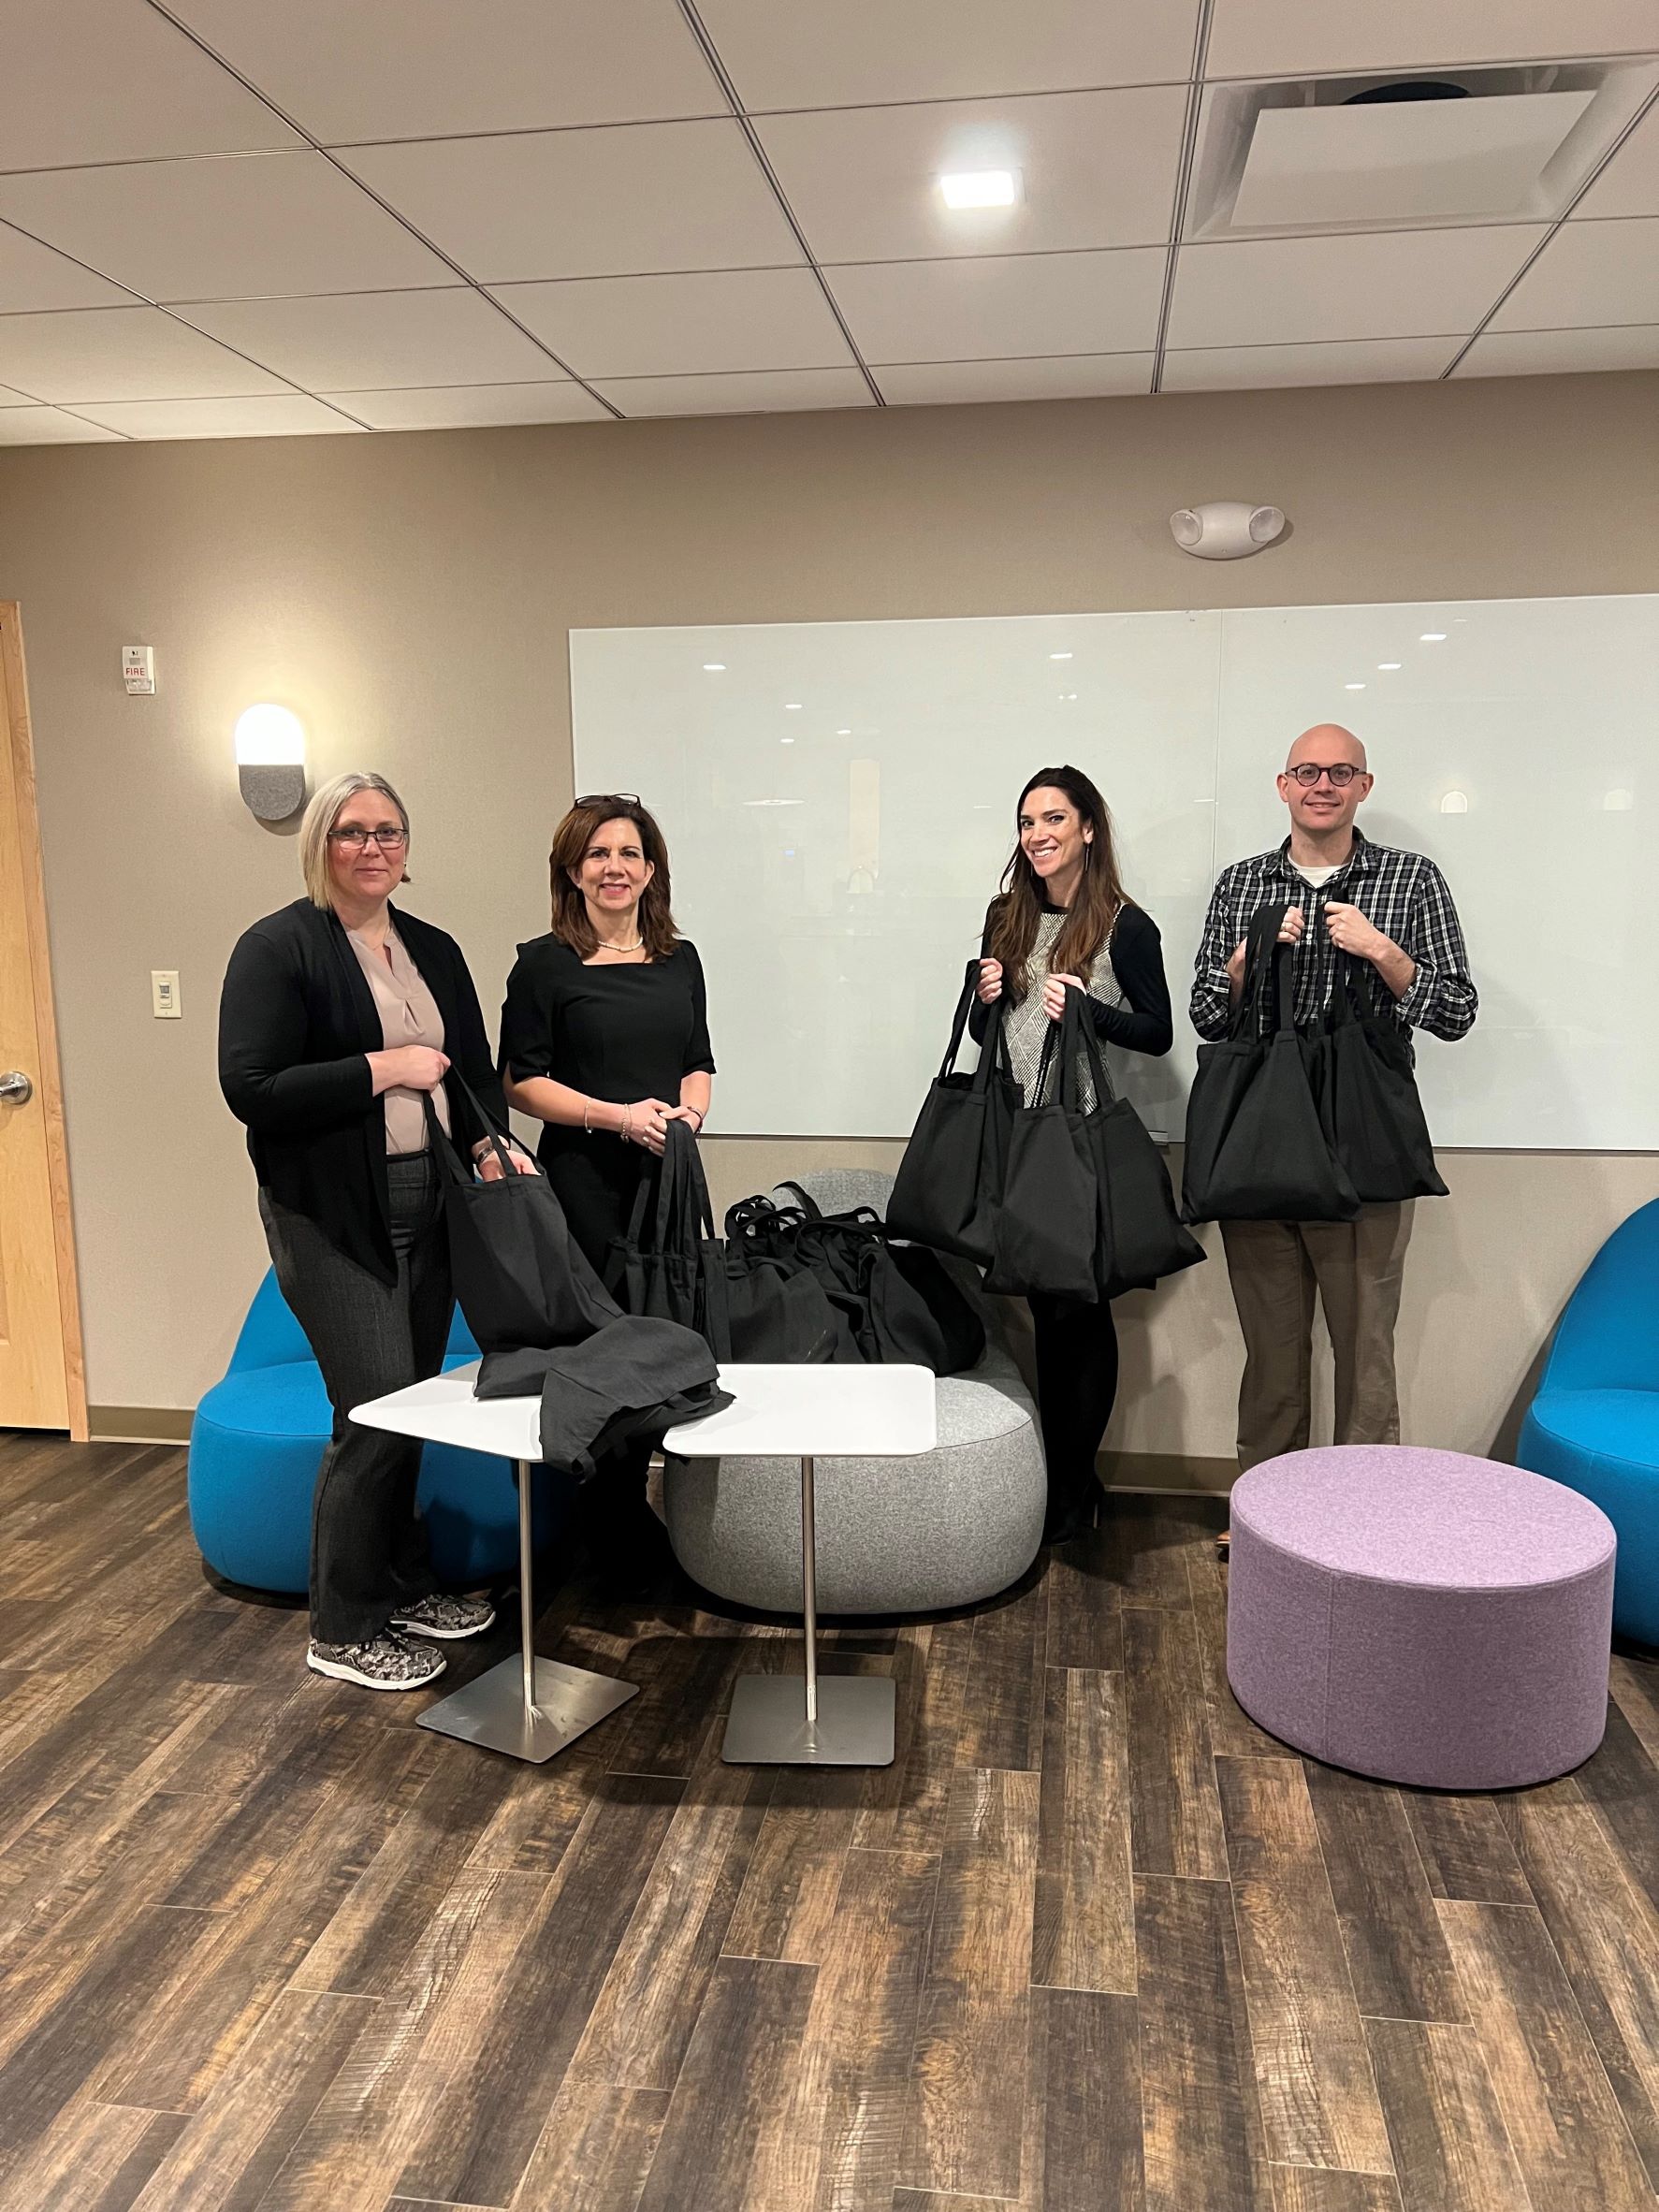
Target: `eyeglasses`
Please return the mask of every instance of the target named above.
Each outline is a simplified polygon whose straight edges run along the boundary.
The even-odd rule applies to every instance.
[[[386,825],[371,829],[352,825],[328,831],[329,840],[341,850],[354,853],[361,852],[369,842],[372,842],[383,851],[399,851],[408,843],[408,832],[401,827]]]
[[[587,808],[619,802],[635,807],[642,805],[638,794],[628,793],[601,793],[577,796],[574,803],[576,808]]]
[[[1288,768],[1286,773],[1304,788],[1311,789],[1317,785],[1322,777],[1327,777],[1334,789],[1346,789],[1357,776],[1365,772],[1351,764],[1317,764],[1308,761]]]

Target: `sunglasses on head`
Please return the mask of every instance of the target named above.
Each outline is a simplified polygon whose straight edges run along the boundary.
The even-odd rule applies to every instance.
[[[638,794],[618,792],[580,795],[573,802],[576,808],[587,808],[611,804],[613,802],[637,807],[643,804]]]

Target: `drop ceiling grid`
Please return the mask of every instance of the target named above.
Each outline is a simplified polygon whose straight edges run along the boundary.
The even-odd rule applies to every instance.
[[[1533,355],[1566,368],[1579,333],[1588,366],[1641,360],[1659,324],[1659,301],[1623,268],[1659,228],[1659,111],[1652,101],[1564,222],[1172,245],[1179,177],[1202,87],[1224,80],[1548,58],[1556,0],[1399,0],[1387,10],[1332,11],[1324,0],[1099,0],[1082,15],[1072,0],[953,0],[947,41],[926,0],[818,0],[807,9],[749,0],[402,0],[397,44],[368,35],[368,13],[320,0],[57,0],[59,71],[37,36],[0,85],[0,376],[45,436],[174,435],[167,422],[283,422],[297,429],[738,411],[1276,384],[1517,372]],[[944,227],[927,186],[944,165],[1031,167],[1033,195],[1002,226]],[[1580,0],[1572,35],[1590,53],[1653,57],[1648,0]],[[148,317],[131,361],[88,318],[127,313]],[[124,98],[112,97],[109,55],[130,72]]]

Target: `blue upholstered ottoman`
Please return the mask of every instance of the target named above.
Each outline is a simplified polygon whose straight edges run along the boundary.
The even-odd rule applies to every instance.
[[[1602,1508],[1619,1535],[1612,1616],[1616,1632],[1643,1644],[1659,1646],[1659,1203],[1656,1200],[1633,1214],[1602,1246],[1567,1303],[1536,1395],[1524,1420],[1517,1456],[1521,1464],[1580,1492]]]
[[[229,1580],[257,1590],[302,1594],[308,1587],[312,1496],[320,1458],[331,1428],[331,1407],[308,1342],[269,1272],[250,1308],[226,1376],[203,1396],[194,1419],[189,1454],[189,1510],[195,1540],[210,1566]],[[508,1461],[430,1444],[424,1452],[418,1495],[440,1579],[451,1587],[471,1588],[517,1568],[517,1492]],[[556,1533],[560,1495],[556,1477],[546,1471],[536,1477],[535,1517],[538,1543]],[[479,1356],[458,1310],[444,1365],[454,1368]]]

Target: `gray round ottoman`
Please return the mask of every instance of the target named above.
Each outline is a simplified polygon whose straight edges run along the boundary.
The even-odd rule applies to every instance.
[[[975,1302],[986,1322],[988,1348],[974,1371],[936,1382],[937,1447],[918,1458],[819,1460],[815,1468],[817,1594],[821,1611],[844,1614],[910,1613],[946,1609],[977,1602],[1018,1581],[1039,1551],[1046,1503],[1046,1473],[1032,1402],[971,1267],[947,1260],[953,1277]],[[665,1460],[662,1497],[668,1535],[679,1564],[700,1585],[731,1601],[764,1610],[796,1612],[802,1605],[799,1463],[793,1460],[728,1456],[720,1460]],[[801,1184],[826,1213],[866,1204],[883,1212],[893,1177],[874,1171],[838,1171],[801,1177]],[[787,1186],[772,1193],[780,1205],[792,1201]]]
[[[1590,1501],[1538,1475],[1459,1454],[1413,1448],[1353,1446],[1298,1452],[1262,1463],[1240,1477],[1232,1491],[1227,1674],[1241,1706],[1270,1733],[1327,1763],[1395,1783],[1460,1792],[1538,1783],[1579,1765],[1600,1743],[1606,1722],[1615,1540],[1611,1523]]]

